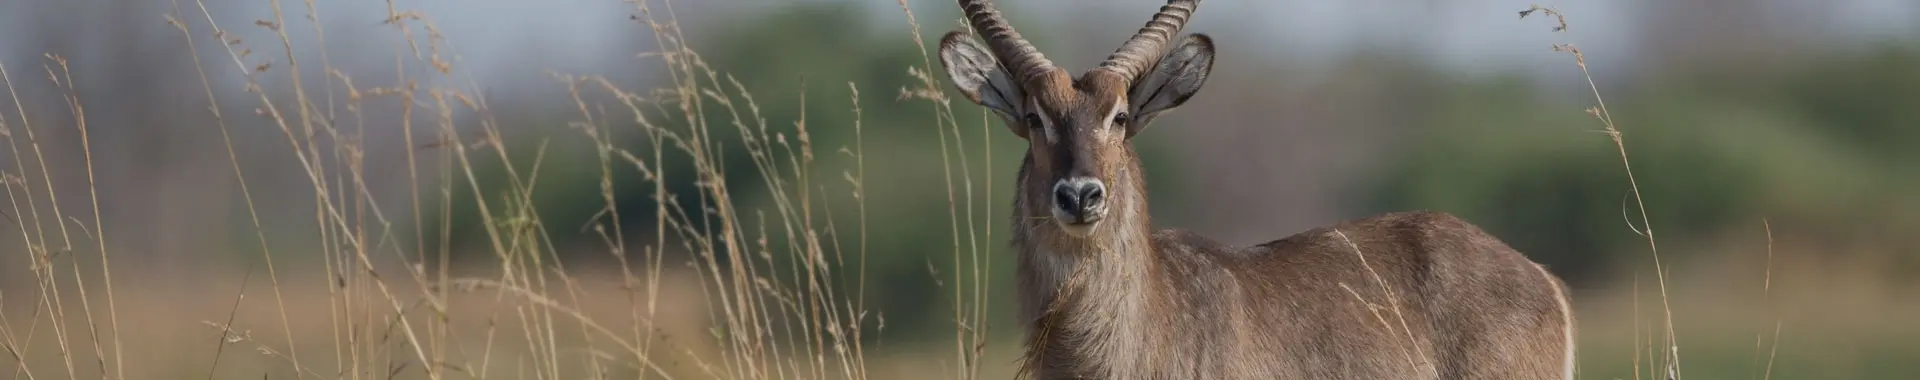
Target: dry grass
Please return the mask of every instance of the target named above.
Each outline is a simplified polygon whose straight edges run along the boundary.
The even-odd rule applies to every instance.
[[[1629,227],[1646,240],[1652,257],[1664,319],[1662,324],[1664,341],[1653,351],[1664,351],[1660,362],[1666,372],[1665,379],[1674,380],[1679,378],[1679,345],[1673,325],[1672,309],[1667,284],[1667,270],[1660,260],[1659,251],[1651,223],[1647,215],[1645,201],[1634,176],[1621,131],[1617,127],[1589,70],[1584,54],[1572,43],[1553,44],[1552,49],[1557,52],[1565,52],[1572,55],[1594,98],[1595,106],[1588,109],[1587,113],[1599,121],[1619,152],[1623,169],[1626,173],[1634,202],[1640,216],[1639,227],[1632,226],[1632,219],[1628,219]],[[1519,12],[1520,17],[1524,18],[1536,12],[1554,18],[1553,33],[1570,34],[1565,15],[1556,9],[1535,5]],[[1636,379],[1639,374],[1639,353],[1634,355]],[[1640,336],[1636,326],[1635,336]],[[1636,311],[1639,304],[1635,301]]]
[[[70,126],[35,125],[14,85],[29,76],[0,65],[15,117],[0,112],[0,134],[13,166],[0,169],[10,207],[0,211],[15,227],[35,285],[31,294],[0,294],[0,346],[9,357],[8,378],[377,378],[476,379],[645,378],[923,378],[932,366],[957,378],[980,378],[1006,371],[1011,342],[994,342],[986,268],[993,267],[995,175],[985,163],[991,125],[963,126],[956,117],[911,8],[899,1],[923,60],[904,72],[918,80],[895,99],[925,101],[940,138],[954,260],[934,275],[952,296],[952,345],[885,354],[863,344],[886,326],[881,313],[866,306],[867,218],[864,140],[847,147],[814,147],[806,120],[767,122],[745,86],[713,68],[687,44],[670,1],[632,0],[636,23],[654,37],[654,49],[643,54],[662,87],[629,91],[600,76],[553,74],[577,107],[570,146],[591,147],[602,209],[591,221],[544,221],[536,200],[550,141],[516,140],[471,86],[435,87],[421,83],[468,83],[429,16],[404,10],[389,0],[385,26],[403,39],[394,49],[397,77],[379,84],[359,80],[329,63],[303,61],[288,28],[309,27],[324,42],[320,20],[289,24],[279,1],[271,1],[274,18],[242,26],[218,25],[205,3],[174,1],[168,18],[195,64],[205,98],[247,209],[261,265],[238,276],[212,276],[176,286],[115,286],[110,257],[129,248],[109,246],[101,219],[83,100],[62,58],[49,55],[42,69],[75,120]],[[279,222],[263,216],[232,127],[262,121],[278,130],[310,191],[311,211],[300,240],[268,238]],[[1656,327],[1642,328],[1638,300],[1597,304],[1635,307],[1629,319],[1634,377],[1679,379],[1680,366],[1670,283],[1636,184],[1631,185],[1658,286],[1662,317]],[[483,234],[483,261],[468,268],[455,262],[454,210],[472,211]],[[1579,49],[1565,43],[1593,90],[1596,116],[1631,172],[1623,134],[1607,111]],[[747,151],[756,170],[752,184],[730,184],[720,157],[724,151]],[[1754,364],[1771,377],[1782,321],[1771,315],[1771,340],[1754,335]],[[56,180],[60,148],[79,150],[86,182]],[[551,234],[583,224],[601,242],[593,247],[561,246]],[[651,215],[621,215],[617,193],[650,193]],[[81,136],[79,146],[47,146],[35,132],[69,127]],[[221,99],[213,77],[243,78],[246,100]],[[562,257],[589,250],[615,264],[600,268],[569,267]],[[402,162],[369,161],[369,146],[402,143]],[[278,38],[263,44],[237,39],[226,27],[260,27]],[[1771,304],[1776,296],[1770,240],[1762,296]],[[399,128],[403,141],[362,140],[378,128]],[[369,168],[406,165],[403,178],[368,176]],[[221,104],[238,102],[256,110],[252,115],[223,115]],[[848,83],[855,121],[862,112],[859,85]],[[736,188],[766,188],[767,199],[745,200]],[[225,62],[198,62],[202,48],[221,52]],[[1566,32],[1564,16],[1550,8],[1530,9],[1559,19],[1554,31]],[[847,156],[852,166],[829,165],[819,153]],[[656,227],[649,234],[623,234],[633,222]],[[694,194],[673,194],[672,184],[697,183]],[[377,188],[407,188],[402,197],[380,197]],[[78,189],[90,195],[84,202],[59,198]],[[644,188],[620,187],[626,178],[639,178]],[[1604,323],[1586,333],[1622,331]],[[716,130],[737,133],[738,139],[716,139]],[[487,178],[503,178],[503,189],[483,184]]]
[[[1594,106],[1585,111],[1603,126],[1601,132],[1609,136],[1619,154],[1621,166],[1629,183],[1634,207],[1639,215],[1637,227],[1623,207],[1623,217],[1634,232],[1645,239],[1652,263],[1661,307],[1660,338],[1657,342],[1650,337],[1646,342],[1648,362],[1648,378],[1681,379],[1680,343],[1676,332],[1668,276],[1670,268],[1662,263],[1658,245],[1647,209],[1646,201],[1634,176],[1623,134],[1608,108],[1589,67],[1584,53],[1571,42],[1551,45],[1553,51],[1566,53],[1572,56],[1593,97]],[[1571,35],[1566,15],[1555,8],[1534,5],[1517,13],[1524,18],[1536,13],[1553,18],[1552,32]],[[1771,227],[1767,225],[1768,263],[1763,292],[1770,292],[1772,272]],[[1634,337],[1642,336],[1639,322],[1638,279],[1634,283]],[[1634,375],[1637,380],[1641,372],[1641,344],[1635,343]],[[1767,377],[1771,377],[1772,355],[1767,362]],[[1757,336],[1755,343],[1756,360],[1761,342]],[[1778,323],[1776,319],[1774,343],[1778,342]],[[1652,359],[1656,352],[1660,353],[1658,359]]]
[[[33,317],[24,334],[10,322],[0,317],[0,345],[17,361],[30,351],[29,344],[40,326],[42,315],[49,321],[65,369],[71,374],[76,368],[74,353],[87,348],[76,346],[89,344],[101,372],[125,373],[118,361],[109,366],[100,327],[104,326],[115,357],[124,351],[118,332],[119,320],[114,296],[104,231],[99,231],[99,209],[97,197],[88,198],[94,222],[91,233],[79,218],[67,216],[60,204],[41,144],[30,121],[22,116],[20,130],[33,154],[42,187],[36,188],[21,153],[19,140],[11,126],[0,120],[0,138],[6,139],[16,165],[13,171],[4,176],[13,215],[25,215],[33,222],[31,232],[28,223],[17,223],[31,271],[39,292],[33,307]],[[107,280],[104,291],[96,289],[95,293],[104,293],[107,308],[105,321],[99,321],[87,285],[80,266],[70,267],[75,295],[62,294],[64,273],[55,263],[86,249],[86,240],[92,240],[98,248],[100,277]],[[75,119],[75,128],[81,135],[81,149],[88,154],[86,162],[89,195],[94,195],[91,147],[87,139],[84,108],[75,92],[67,62],[59,56],[46,56],[48,62],[43,65],[47,79],[62,90],[62,99]],[[25,106],[14,86],[13,76],[0,64],[0,81],[4,81],[17,112],[24,114]],[[85,338],[80,337],[81,331],[71,325],[69,305],[61,300],[74,296],[82,301],[79,305],[80,319],[85,322]],[[56,240],[39,221],[49,216],[59,233]],[[41,209],[40,196],[44,196],[48,206],[45,215]],[[19,371],[28,377],[34,376],[23,367]],[[83,239],[77,247],[75,239]]]
[[[471,83],[449,57],[453,51],[427,15],[405,11],[390,0],[385,24],[406,41],[395,49],[398,79],[372,86],[322,60],[302,61],[286,16],[280,1],[272,1],[273,18],[253,23],[278,38],[263,45],[235,37],[203,2],[175,3],[166,21],[179,31],[195,66],[252,222],[267,286],[250,288],[251,270],[226,294],[141,290],[142,295],[188,298],[175,306],[187,314],[224,316],[199,321],[214,332],[206,378],[259,375],[323,378],[568,378],[591,377],[699,378],[867,378],[865,338],[883,325],[865,305],[864,146],[838,148],[856,163],[849,169],[819,164],[804,118],[791,124],[765,121],[746,86],[715,70],[687,45],[670,2],[634,1],[635,22],[653,35],[656,49],[642,55],[658,66],[662,88],[629,91],[600,76],[553,75],[569,91],[578,113],[569,127],[594,150],[603,210],[585,225],[615,269],[568,268],[561,248],[549,233],[583,221],[543,221],[536,202],[548,140],[528,157],[492,114],[486,100],[469,86],[431,87],[421,82]],[[0,341],[12,358],[15,378],[126,377],[146,373],[127,356],[121,336],[154,334],[122,330],[96,200],[88,223],[63,206],[32,126],[24,106],[16,107],[22,125],[3,134],[18,166],[7,170],[7,190],[40,287],[35,301],[29,320],[0,320]],[[213,78],[224,75],[242,78],[255,116],[278,129],[311,189],[313,229],[304,233],[319,246],[293,246],[267,238],[276,221],[263,219],[234,138]],[[948,184],[954,205],[955,248],[972,259],[954,271],[957,360],[976,370],[987,328],[974,325],[986,315],[980,225],[965,156],[957,153],[959,182]],[[477,214],[490,264],[471,270],[454,268],[454,209],[468,209]],[[726,149],[748,152],[769,209],[744,209],[719,160]],[[405,162],[368,162],[369,130],[396,127],[404,134]],[[650,192],[653,215],[621,215],[615,194]],[[252,374],[238,373],[222,359],[250,351],[279,364]],[[49,77],[64,85],[88,159],[81,95],[71,93],[71,78]],[[368,167],[405,164],[405,178],[368,178]],[[409,190],[402,199],[379,198],[374,190],[398,180]],[[220,62],[198,62],[199,50],[210,47],[230,58],[231,72]],[[317,253],[324,265],[290,265],[289,252]],[[960,131],[942,100],[937,107],[960,150]],[[83,253],[99,255],[98,273],[84,264],[60,260]],[[630,222],[657,226],[643,238],[621,233]],[[617,179],[638,177],[651,188],[616,188]],[[696,182],[696,194],[672,194],[670,184]],[[377,121],[376,107],[399,107],[392,121]],[[65,73],[65,62],[50,56],[48,74]],[[859,88],[850,82],[846,88],[859,115]],[[58,369],[36,357],[57,349]],[[327,81],[312,84],[302,72],[318,70]],[[483,185],[483,178],[505,178],[503,190]],[[316,17],[309,25],[324,45],[325,32]],[[264,290],[273,299],[266,311],[256,301]],[[715,131],[730,129],[739,139],[715,139]],[[471,204],[457,204],[455,194],[470,195]],[[646,146],[622,146],[637,135]],[[918,68],[929,89],[939,85]]]

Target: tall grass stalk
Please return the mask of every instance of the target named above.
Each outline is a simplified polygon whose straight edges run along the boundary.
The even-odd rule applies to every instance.
[[[1680,344],[1675,329],[1667,277],[1668,267],[1662,263],[1657,243],[1644,197],[1634,174],[1622,133],[1608,109],[1589,68],[1587,60],[1581,50],[1570,42],[1551,45],[1553,51],[1566,53],[1572,56],[1593,97],[1594,105],[1585,111],[1600,122],[1603,128],[1601,132],[1609,136],[1617,151],[1639,216],[1639,225],[1634,227],[1632,219],[1628,220],[1629,227],[1646,241],[1652,260],[1663,313],[1662,333],[1664,341],[1647,354],[1651,355],[1656,351],[1664,352],[1658,361],[1649,360],[1649,371],[1664,369],[1665,375],[1649,372],[1649,378],[1660,378],[1676,380],[1681,378]],[[1521,19],[1537,13],[1553,18],[1552,32],[1570,34],[1565,14],[1554,8],[1533,5],[1519,12]],[[1635,377],[1639,376],[1638,367],[1639,357],[1635,354]],[[1769,227],[1769,247],[1771,247],[1771,235]],[[1639,316],[1636,309],[1635,315],[1637,325]],[[1636,308],[1638,291],[1636,279]],[[1769,264],[1768,275],[1770,280],[1771,272]]]
[[[221,358],[228,345],[250,345],[293,378],[600,378],[869,378],[864,341],[880,330],[866,299],[866,174],[859,85],[846,84],[855,125],[852,147],[815,147],[804,113],[791,123],[768,122],[747,86],[708,64],[688,43],[670,1],[632,1],[638,32],[652,34],[655,49],[640,55],[657,66],[661,87],[635,92],[600,76],[555,74],[578,111],[564,136],[534,139],[499,120],[473,80],[450,58],[456,50],[428,16],[388,1],[385,23],[398,37],[392,79],[373,84],[332,66],[315,2],[304,1],[316,43],[293,37],[281,1],[268,0],[273,17],[252,23],[270,36],[265,45],[242,40],[201,0],[190,9],[173,0],[167,18],[194,64],[213,129],[219,133],[273,294],[276,337],[254,336],[243,313],[247,275],[230,309],[206,322],[221,342],[206,367],[209,379],[228,373]],[[5,66],[0,67],[17,115],[0,115],[0,134],[15,165],[3,171],[10,208],[39,288],[30,322],[0,317],[0,344],[16,362],[14,377],[122,378],[150,369],[125,358],[94,172],[85,111],[64,60],[49,55],[48,77],[61,88],[80,141],[92,222],[63,209],[52,163]],[[546,220],[540,194],[557,185],[543,177],[560,144],[592,146],[601,209],[589,220]],[[972,294],[955,293],[963,344],[985,341],[985,279],[974,215],[970,170],[963,161],[958,182],[970,187],[953,195],[956,254],[966,247]],[[274,218],[255,195],[260,176],[293,173],[303,178],[313,205],[302,218]],[[558,233],[589,233],[617,269],[618,295],[596,294]],[[258,123],[277,130],[283,142],[275,151],[298,164],[295,170],[250,164],[234,129]],[[482,233],[481,268],[462,268],[453,236],[469,222]],[[58,371],[29,359],[40,323],[48,322],[58,348]],[[696,277],[702,304],[662,304],[671,276]],[[685,307],[703,307],[710,329],[696,334],[657,322]],[[745,152],[755,172],[747,183],[729,183],[725,152]],[[295,289],[325,288],[325,331],[303,326],[320,320]],[[92,239],[100,257],[96,276],[75,262],[76,238]],[[651,216],[622,215],[621,194],[649,193]],[[816,149],[837,149],[853,161],[848,169],[817,158]],[[378,160],[404,160],[405,178],[379,178],[368,169],[403,163]],[[210,42],[230,65],[200,60],[201,47]],[[252,120],[235,119],[224,102],[255,109]],[[90,341],[96,368],[85,368],[77,345]],[[289,226],[303,226],[298,239],[269,239]],[[962,132],[942,107],[947,136]],[[288,251],[317,252],[317,260],[280,255]],[[94,293],[104,293],[105,313],[95,309]],[[691,194],[672,192],[684,183],[697,184]],[[977,369],[977,343],[965,362]],[[618,314],[604,312],[613,303],[625,303]],[[371,138],[397,134],[399,142]]]
[[[975,200],[992,199],[991,140],[991,117],[984,117],[980,126],[980,157],[968,157],[966,130],[958,120],[945,91],[946,86],[939,78],[917,18],[905,0],[899,0],[899,5],[908,22],[911,38],[921,59],[921,65],[909,67],[907,73],[917,80],[912,86],[900,88],[900,99],[925,101],[931,105],[940,147],[943,177],[948,197],[953,254],[953,291],[954,351],[957,364],[956,378],[971,379],[979,377],[981,360],[992,332],[988,322],[991,301],[987,271],[992,267],[991,252],[981,244],[993,241],[992,204]],[[973,160],[980,160],[983,180],[981,195],[975,196]],[[961,186],[956,195],[955,185]]]

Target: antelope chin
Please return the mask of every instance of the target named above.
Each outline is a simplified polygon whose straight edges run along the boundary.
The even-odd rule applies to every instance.
[[[1096,211],[1085,217],[1076,217],[1055,206],[1051,211],[1053,223],[1068,235],[1077,238],[1087,238],[1103,219],[1105,212],[1104,208]]]
[[[1081,223],[1072,223],[1060,219],[1056,219],[1056,225],[1063,231],[1070,236],[1077,238],[1085,238],[1092,234],[1093,230],[1099,225],[1099,222]]]

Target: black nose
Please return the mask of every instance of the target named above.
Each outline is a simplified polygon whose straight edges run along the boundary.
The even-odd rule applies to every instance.
[[[1075,223],[1090,223],[1098,221],[1102,216],[1102,206],[1105,198],[1103,184],[1097,180],[1085,179],[1074,179],[1060,182],[1055,188],[1054,198],[1055,206],[1073,218]]]

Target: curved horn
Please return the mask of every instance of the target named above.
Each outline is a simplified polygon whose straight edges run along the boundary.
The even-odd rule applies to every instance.
[[[1019,83],[1027,83],[1029,78],[1041,75],[1053,70],[1053,64],[1011,27],[988,0],[959,0],[958,2],[973,29],[985,40],[989,48],[1006,67]]]
[[[1103,62],[1098,67],[1119,74],[1129,82],[1135,80],[1151,66],[1158,61],[1166,48],[1166,44],[1183,28],[1197,8],[1199,0],[1169,0],[1150,21]]]

